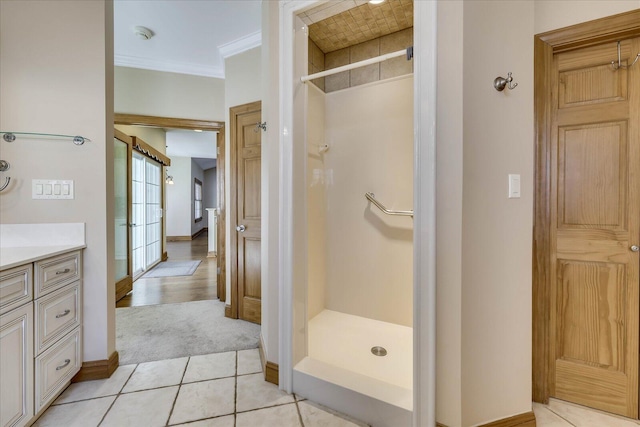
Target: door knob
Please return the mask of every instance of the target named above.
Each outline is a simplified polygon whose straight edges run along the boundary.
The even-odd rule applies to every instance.
[[[636,245],[632,245],[630,248],[632,252],[638,252],[640,251],[640,247]]]
[[[236,226],[236,230],[239,232],[244,232],[246,229],[245,225],[241,225],[243,224]]]

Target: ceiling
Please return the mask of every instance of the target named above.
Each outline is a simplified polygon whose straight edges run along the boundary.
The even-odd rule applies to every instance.
[[[261,45],[261,0],[114,0],[114,37],[115,65],[213,77],[224,78],[224,58]],[[142,40],[135,35],[133,29],[136,25],[149,28],[155,35],[149,40]]]
[[[302,13],[300,17],[309,27],[309,36],[324,53],[328,53],[412,27],[413,23],[413,0],[387,0],[380,4],[371,4],[366,0],[347,0],[337,3],[326,3]]]

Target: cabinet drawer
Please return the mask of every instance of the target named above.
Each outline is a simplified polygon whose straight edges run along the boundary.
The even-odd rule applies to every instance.
[[[0,314],[4,314],[16,307],[32,300],[33,293],[32,276],[32,264],[25,265],[0,272]]]
[[[78,326],[79,326],[81,317],[81,298],[80,283],[79,281],[40,298],[35,301],[35,354],[38,355],[48,347],[56,340]]]
[[[56,343],[42,354],[35,359],[35,413],[52,400],[81,368],[82,359],[81,354],[81,328],[79,327]]]
[[[81,276],[81,253],[77,251],[40,261],[35,263],[35,299],[60,288],[80,278]]]

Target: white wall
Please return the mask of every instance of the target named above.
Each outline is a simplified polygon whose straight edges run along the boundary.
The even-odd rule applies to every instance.
[[[279,133],[279,69],[280,65],[279,46],[279,2],[263,0],[262,5],[262,100],[262,117],[268,124],[267,131],[263,133],[262,146],[262,256],[261,261],[262,273],[261,277],[262,289],[262,312],[261,333],[264,345],[265,359],[279,364],[279,318],[280,314],[279,293],[280,274],[279,239],[279,206],[280,202],[279,179],[280,166]]]
[[[413,79],[410,75],[326,94],[326,116],[325,141],[330,147],[324,158],[327,185],[326,214],[326,308],[345,313],[408,326],[413,324],[413,220],[409,217],[387,216],[365,199],[365,192],[373,192],[378,199],[390,209],[413,210]]]
[[[191,236],[192,213],[193,209],[192,204],[193,180],[191,170],[191,158],[185,157],[173,157],[171,166],[169,168],[169,174],[173,176],[174,184],[165,186],[166,190],[166,232],[167,236]]]
[[[437,287],[437,341],[436,412],[438,421],[449,427],[460,427],[462,423],[462,318],[461,314],[462,294],[462,185],[463,167],[462,163],[463,143],[463,1],[447,1],[438,3],[437,102],[437,174],[436,209],[437,225],[436,229]]]
[[[471,426],[531,411],[531,283],[533,188],[533,26],[534,2],[490,1],[467,1],[464,5],[464,25],[463,166],[462,279],[462,373],[463,425]],[[492,85],[494,78],[511,70],[519,86],[513,91],[497,92]],[[521,174],[522,198],[508,199],[508,173]],[[506,34],[510,42],[503,43]]]
[[[556,0],[552,1],[544,0],[535,0],[534,23],[534,33],[537,34],[556,29],[629,11],[640,8],[640,0]]]
[[[225,170],[230,172],[230,125],[229,108],[260,100],[262,96],[262,84],[261,47],[258,47],[225,59],[225,92],[224,115],[227,125],[225,129]],[[226,263],[227,305],[230,305],[231,291],[231,268],[230,264],[231,256],[226,256]],[[235,219],[229,216],[230,208],[228,208],[226,219],[226,241],[230,242],[230,230],[235,228]],[[230,206],[230,179],[225,179],[225,193],[226,201],[225,206]]]
[[[205,189],[204,184],[204,172],[200,166],[193,160],[191,160],[191,181],[190,179],[191,187],[191,216],[190,220],[191,224],[191,231],[190,235],[194,236],[193,235],[201,230],[207,226],[207,215],[204,209],[207,206],[203,206],[202,219],[201,221],[197,222],[194,221],[195,215],[195,207],[194,203],[195,197],[195,189],[194,180],[197,179],[202,183],[203,197],[203,205],[204,203],[204,193]]]
[[[86,247],[84,254],[83,337],[84,335],[84,361],[105,360],[115,351],[115,321],[113,191],[113,29],[111,1],[96,0],[91,2],[57,1],[0,1],[0,129],[5,130],[82,135],[92,140],[79,147],[67,140],[31,139],[20,138],[13,143],[0,142],[1,157],[11,163],[12,184],[0,196],[0,216],[2,223],[86,222]],[[31,200],[31,179],[74,179],[75,195],[74,200]]]
[[[115,67],[115,111],[119,113],[126,113],[165,117],[196,119],[222,121],[226,116],[224,108],[225,90],[225,80],[215,78],[123,67]]]

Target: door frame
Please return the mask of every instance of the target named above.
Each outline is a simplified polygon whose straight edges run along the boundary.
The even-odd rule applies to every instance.
[[[231,223],[230,228],[229,252],[230,260],[230,285],[231,303],[225,306],[225,316],[230,318],[239,319],[239,309],[238,296],[239,292],[238,271],[238,237],[235,228],[237,225],[237,205],[238,201],[237,194],[237,186],[238,182],[237,173],[237,149],[238,143],[237,126],[238,116],[245,114],[262,110],[262,101],[253,102],[232,107],[229,110],[230,141],[229,150],[230,168],[229,172],[230,184],[230,202],[228,210]]]
[[[536,35],[534,39],[534,109],[535,173],[533,245],[532,311],[532,395],[535,402],[548,403],[552,357],[550,353],[550,314],[551,277],[550,240],[551,220],[550,216],[551,196],[551,91],[554,54],[609,42],[633,38],[640,36],[640,9]]]
[[[207,120],[140,115],[134,114],[114,113],[114,125],[132,125],[180,129],[214,131],[218,132],[217,141],[218,152],[217,159],[217,175],[218,197],[219,202],[217,244],[217,294],[220,301],[225,301],[226,289],[225,246],[226,242],[225,227],[225,157],[225,126],[224,122]],[[168,259],[166,249],[166,239],[163,238],[162,261]],[[163,235],[166,228],[166,216],[163,216]],[[163,207],[164,205],[164,189],[163,191]]]

